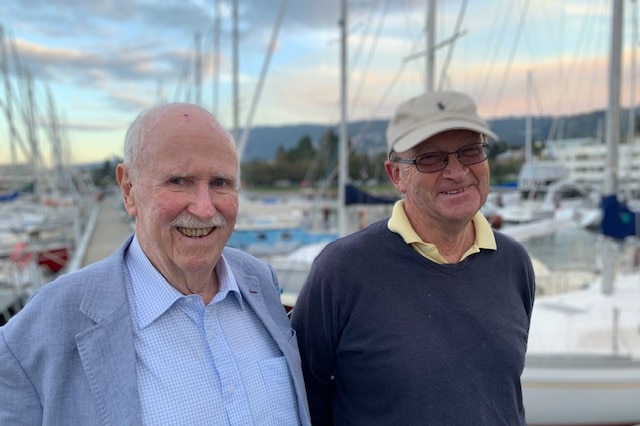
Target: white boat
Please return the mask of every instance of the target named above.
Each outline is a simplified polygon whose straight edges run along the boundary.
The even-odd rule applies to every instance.
[[[527,400],[525,404],[529,426],[542,425],[637,425],[639,420],[637,406],[640,399],[640,361],[614,356],[574,356],[564,359],[558,356],[548,358],[542,357],[528,357],[527,362],[527,375],[523,384]]]
[[[517,182],[517,190],[507,194],[499,194],[499,207],[495,215],[500,217],[501,223],[521,224],[540,220],[553,218],[561,220],[571,220],[577,225],[583,227],[595,227],[600,219],[599,194],[588,187],[570,179],[569,173],[564,163],[553,156],[544,156],[545,159],[536,159],[533,155],[532,125],[531,114],[528,112],[525,129],[525,161],[519,172]],[[530,71],[527,75],[527,111],[531,110],[531,103],[533,83],[532,74]]]
[[[640,271],[618,276],[615,283],[615,292],[609,296],[601,291],[601,281],[595,281],[588,288],[551,296],[537,298],[532,317],[526,363],[522,377],[523,395],[528,425],[628,425],[640,423]]]
[[[307,197],[288,195],[278,196],[268,195],[262,196],[246,194],[241,194],[238,216],[234,231],[227,244],[231,247],[237,248],[259,257],[268,258],[272,256],[286,254],[304,245],[337,239],[337,234],[330,220],[330,213],[335,211],[335,201],[320,201]]]
[[[521,169],[518,177],[517,192],[502,195],[497,213],[501,218],[503,223],[526,223],[544,219],[554,218],[562,220],[569,219],[579,226],[586,227],[596,226],[601,218],[601,214],[596,193],[568,179],[568,172],[562,163],[555,161],[532,161],[524,164]]]
[[[276,256],[271,259],[270,263],[276,270],[281,291],[281,300],[287,311],[292,310],[295,305],[298,296],[305,282],[314,259],[330,241],[317,242],[319,243],[305,245],[285,255]]]

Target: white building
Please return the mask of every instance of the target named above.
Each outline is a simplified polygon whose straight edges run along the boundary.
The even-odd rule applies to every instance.
[[[601,143],[594,138],[579,138],[577,139],[553,140],[547,141],[547,149],[550,157],[563,164],[566,168],[570,179],[577,183],[584,184],[598,191],[602,191],[606,176],[608,164],[607,144]],[[640,194],[640,139],[636,138],[635,144],[620,144],[618,148],[618,172],[617,176],[618,186],[621,190],[630,194],[637,198]]]

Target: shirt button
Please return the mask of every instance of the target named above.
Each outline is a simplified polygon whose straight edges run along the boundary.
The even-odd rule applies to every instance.
[[[237,389],[235,385],[230,385],[227,387],[228,393],[231,397],[232,396],[236,394]]]

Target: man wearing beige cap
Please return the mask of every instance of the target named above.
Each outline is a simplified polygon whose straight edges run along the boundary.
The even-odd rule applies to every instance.
[[[403,198],[395,204],[391,217],[328,245],[316,260],[295,307],[292,322],[297,332],[313,425],[526,425],[519,378],[523,371],[530,318],[534,300],[535,285],[532,264],[522,245],[493,229],[479,211],[489,192],[488,137],[498,139],[478,115],[473,100],[457,92],[428,92],[400,104],[387,130],[389,156],[384,168]]]

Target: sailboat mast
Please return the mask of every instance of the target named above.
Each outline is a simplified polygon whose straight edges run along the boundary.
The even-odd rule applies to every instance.
[[[609,91],[606,121],[606,135],[608,158],[604,186],[603,197],[614,196],[618,193],[618,183],[617,179],[618,165],[618,147],[620,140],[620,90],[622,38],[623,6],[623,0],[614,0],[612,4],[611,37],[611,44],[608,83]],[[604,242],[605,246],[603,252],[602,293],[608,295],[613,294],[614,270],[613,264],[614,242],[607,237]]]
[[[609,85],[607,116],[606,126],[607,150],[609,154],[607,171],[605,179],[604,195],[615,195],[618,191],[617,173],[618,159],[618,148],[620,140],[620,91],[621,69],[622,33],[623,9],[623,0],[613,0],[613,7],[611,44],[608,81]]]
[[[215,0],[214,12],[215,14],[213,30],[213,94],[212,111],[217,117],[219,114],[219,95],[220,69],[220,43],[221,9],[221,0]]]
[[[233,97],[233,136],[236,143],[239,139],[239,44],[238,15],[238,0],[233,0],[232,13],[232,59]]]
[[[532,72],[529,70],[527,73],[526,103],[526,107],[525,136],[525,162],[528,163],[532,161],[533,157],[533,153],[532,128],[532,110],[531,106],[532,102],[532,95],[533,85]]]
[[[272,33],[259,78],[249,110],[246,123],[241,134],[237,140],[238,158],[242,160],[253,124],[253,121],[258,104],[267,75],[271,59],[276,48],[278,35],[285,13],[287,6],[287,0],[281,0],[280,8]]]
[[[17,141],[17,134],[14,126],[13,113],[13,92],[9,78],[9,70],[8,66],[9,54],[9,50],[5,44],[4,29],[0,24],[0,72],[3,78],[4,84],[4,88],[5,100],[4,104],[0,103],[0,106],[4,111],[5,116],[9,132],[9,138],[11,157],[12,170],[11,181],[11,189],[17,189],[19,180],[16,166],[17,162],[17,151],[16,147]]]
[[[202,61],[201,40],[201,36],[199,32],[196,32],[194,36],[195,52],[195,62],[194,66],[195,72],[194,84],[195,100],[196,105],[202,105]]]
[[[426,70],[425,74],[426,80],[426,91],[430,92],[434,90],[435,57],[435,26],[436,4],[436,0],[428,0],[428,8],[426,20],[426,29],[427,35],[426,40],[427,44],[426,49]]]
[[[338,208],[337,212],[338,218],[338,231],[340,236],[347,235],[347,221],[345,204],[348,169],[348,141],[347,124],[348,120],[347,113],[347,98],[348,94],[347,87],[347,19],[347,0],[342,0],[341,5],[341,17],[340,21],[341,31],[341,53],[340,58],[341,64],[341,79],[340,88],[341,110],[341,116],[339,138],[338,169]]]
[[[634,0],[632,3],[632,9],[630,13],[632,24],[630,71],[629,106],[627,134],[627,143],[629,148],[624,176],[626,183],[632,183],[633,161],[633,153],[635,150],[636,136],[636,83],[637,65],[636,55],[637,51],[640,46],[638,36],[638,1]]]

